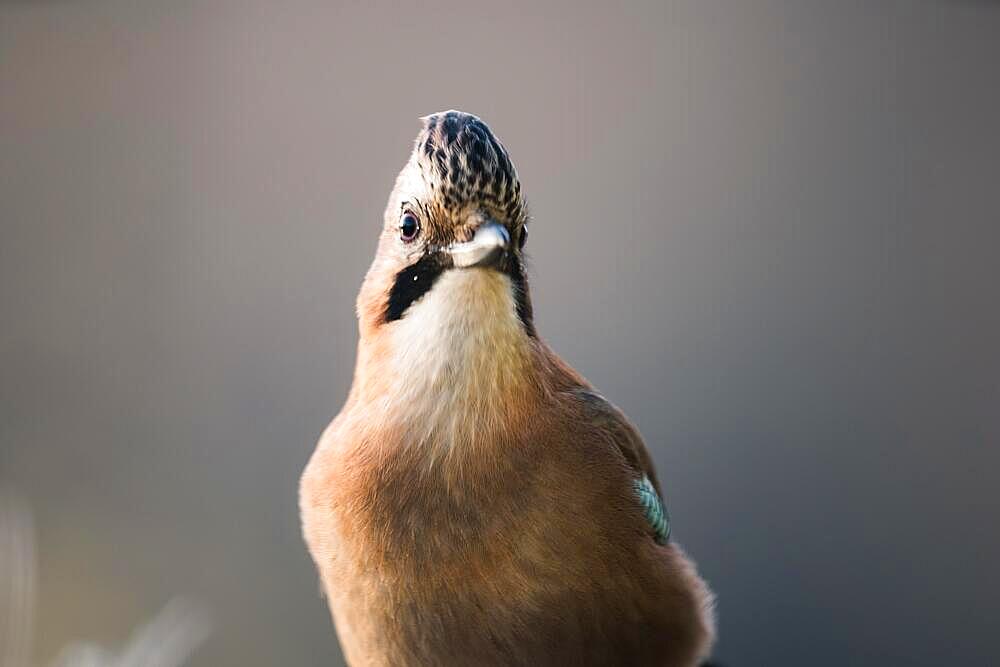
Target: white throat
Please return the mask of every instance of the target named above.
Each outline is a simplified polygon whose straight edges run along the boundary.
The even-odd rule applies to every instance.
[[[509,277],[493,270],[475,268],[447,270],[438,278],[431,290],[409,308],[403,318],[395,323],[392,333],[392,410],[404,419],[417,439],[434,441],[449,446],[464,438],[474,437],[475,430],[504,421],[497,418],[510,406],[512,394],[523,390],[530,368],[530,340],[519,317]]]

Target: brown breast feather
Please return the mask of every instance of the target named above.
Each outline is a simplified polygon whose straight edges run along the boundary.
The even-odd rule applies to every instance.
[[[356,392],[323,437],[303,477],[301,493],[304,533],[321,574],[344,651],[352,665],[515,665],[693,665],[707,652],[713,633],[712,596],[679,546],[655,544],[631,489],[632,479],[645,474],[660,491],[650,456],[633,425],[540,342],[533,342],[539,373],[512,397],[505,427],[484,423],[474,439],[432,462],[383,416],[374,414],[380,407],[359,400]]]

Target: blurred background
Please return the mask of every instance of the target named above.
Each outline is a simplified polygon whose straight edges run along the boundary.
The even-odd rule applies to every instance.
[[[0,6],[0,484],[34,515],[37,562],[32,664],[49,665],[65,646],[82,638],[115,648],[179,594],[196,599],[211,613],[213,632],[189,665],[339,665],[342,660],[299,529],[296,482],[320,432],[344,402],[351,378],[356,340],[353,300],[374,250],[384,202],[425,113],[455,107],[481,115],[508,145],[532,206],[532,287],[541,335],[635,420],[655,456],[674,519],[674,531],[718,594],[720,633],[717,656],[725,665],[904,665],[984,664],[996,662],[1000,500],[1000,3],[962,1],[545,3],[164,2],[24,0]]]

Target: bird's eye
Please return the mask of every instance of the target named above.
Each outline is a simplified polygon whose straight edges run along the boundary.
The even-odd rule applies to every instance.
[[[400,225],[400,236],[401,240],[407,243],[411,242],[416,239],[420,231],[420,225],[418,220],[414,214],[407,212],[402,217]]]
[[[518,247],[520,251],[525,246],[527,239],[528,233],[528,229],[526,225],[523,225],[521,229],[520,235],[518,241]]]

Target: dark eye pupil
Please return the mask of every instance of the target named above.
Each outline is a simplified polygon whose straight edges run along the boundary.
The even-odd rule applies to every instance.
[[[403,241],[412,241],[417,235],[419,231],[419,224],[415,216],[411,214],[405,214],[402,219],[400,229],[400,234]]]

